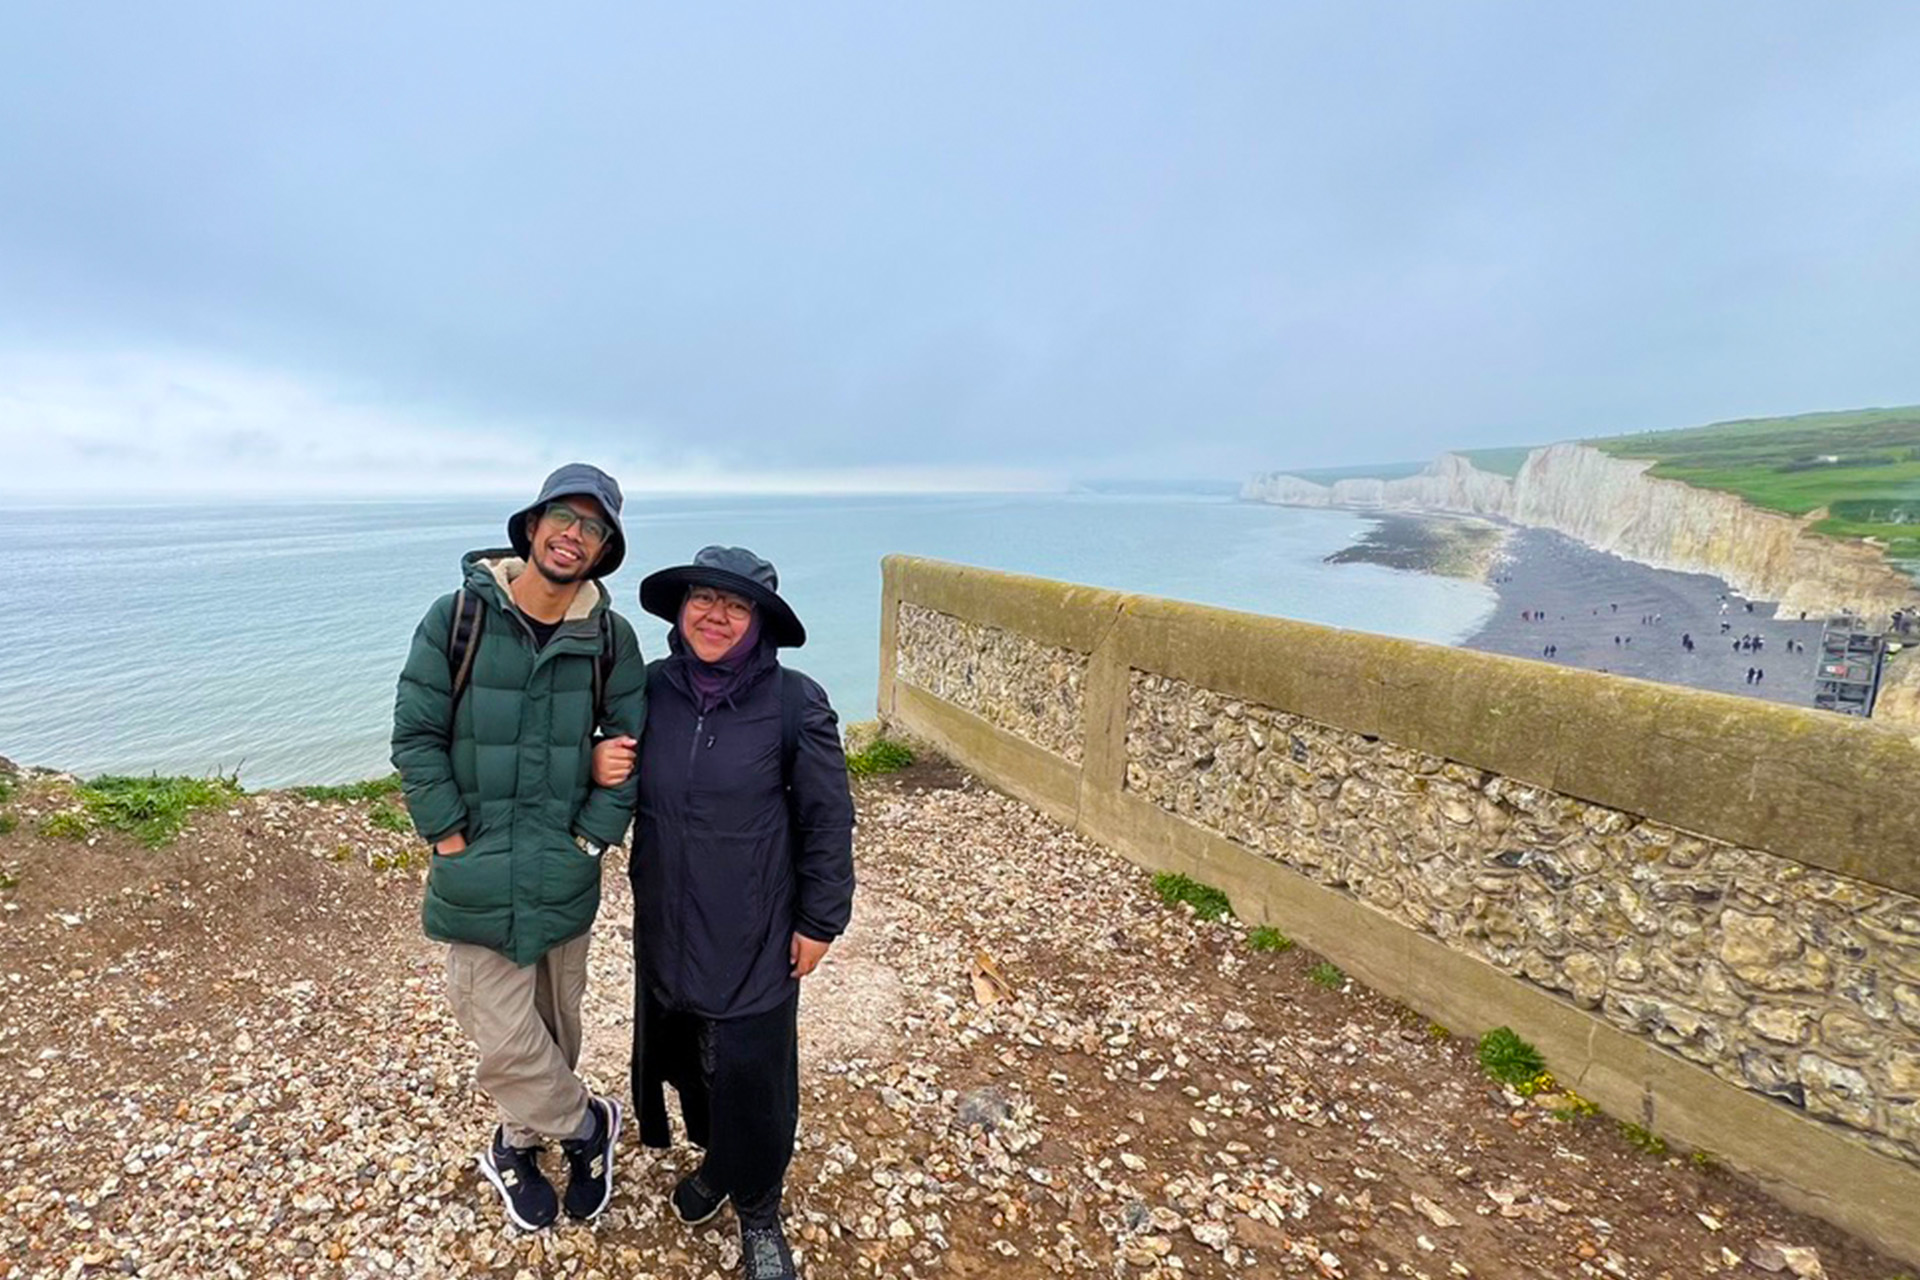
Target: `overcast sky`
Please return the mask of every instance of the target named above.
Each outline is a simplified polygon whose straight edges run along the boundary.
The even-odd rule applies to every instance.
[[[575,456],[605,462],[631,487],[1017,485],[1124,476],[1237,478],[1258,469],[1424,458],[1445,448],[1524,443],[1754,415],[1920,401],[1920,6],[1907,3],[1124,3],[438,4],[212,5],[15,3],[0,11],[0,492],[47,493],[522,491],[530,473]]]

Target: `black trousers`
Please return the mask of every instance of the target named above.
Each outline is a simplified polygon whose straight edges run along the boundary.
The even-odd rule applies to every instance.
[[[711,1019],[665,1007],[642,976],[637,988],[632,1084],[643,1144],[661,1149],[671,1145],[663,1085],[674,1087],[690,1141],[706,1150],[700,1178],[712,1189],[729,1195],[743,1224],[766,1222],[778,1216],[785,1173],[794,1149],[799,1107],[797,1043],[798,982],[788,1000],[768,1012],[737,1019]]]

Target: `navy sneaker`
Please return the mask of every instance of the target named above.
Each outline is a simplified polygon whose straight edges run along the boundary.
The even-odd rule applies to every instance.
[[[621,1126],[621,1107],[613,1098],[596,1096],[589,1099],[588,1112],[594,1123],[593,1132],[585,1139],[563,1141],[561,1145],[569,1165],[570,1175],[564,1202],[567,1213],[577,1220],[591,1220],[606,1208],[612,1197],[615,1147]]]
[[[741,1231],[742,1251],[742,1273],[746,1280],[798,1280],[793,1256],[776,1218],[770,1224],[743,1226]]]
[[[557,1215],[558,1203],[554,1188],[538,1167],[537,1156],[542,1147],[515,1148],[506,1143],[503,1127],[497,1126],[489,1147],[478,1159],[480,1173],[500,1194],[508,1217],[518,1227],[527,1231],[539,1230],[553,1223]]]
[[[698,1170],[679,1181],[671,1195],[671,1202],[677,1217],[688,1226],[698,1226],[712,1219],[725,1204],[728,1198],[726,1193],[713,1191],[703,1180]]]

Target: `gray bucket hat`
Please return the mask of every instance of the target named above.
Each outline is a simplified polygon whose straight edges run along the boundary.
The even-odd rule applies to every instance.
[[[773,565],[745,548],[709,546],[698,551],[691,564],[658,570],[641,581],[639,599],[643,609],[677,626],[688,587],[707,586],[737,594],[753,602],[761,620],[763,634],[776,647],[800,648],[806,641],[805,629],[788,604],[778,594],[778,575]]]
[[[555,499],[572,496],[591,497],[601,506],[613,528],[608,544],[591,572],[591,578],[605,578],[616,571],[624,559],[625,539],[621,516],[622,492],[612,476],[586,463],[570,463],[554,471],[546,480],[537,499],[508,519],[509,544],[523,560],[530,555],[531,546],[526,527],[526,517],[539,511]]]

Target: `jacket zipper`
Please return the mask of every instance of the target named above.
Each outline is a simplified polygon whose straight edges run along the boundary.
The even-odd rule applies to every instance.
[[[704,725],[704,713],[697,711],[695,728],[690,745],[686,781],[686,794],[690,799],[692,791],[693,774],[698,758],[698,752]],[[686,931],[683,921],[679,931],[680,979],[683,991],[688,980],[686,961],[687,956]]]

